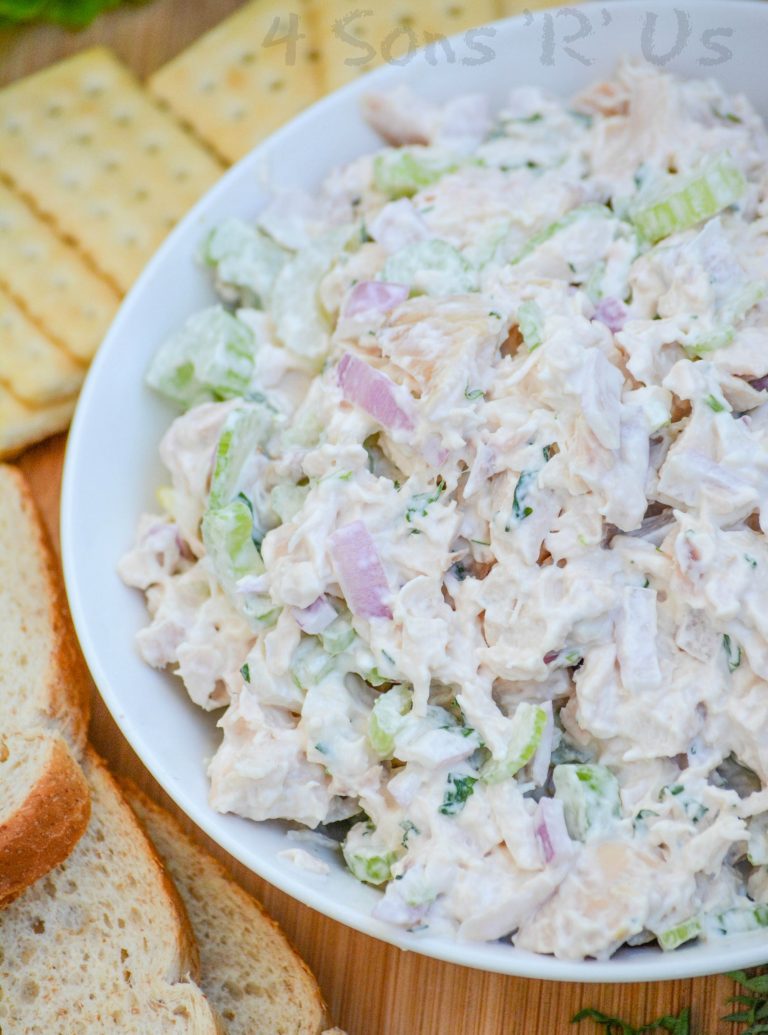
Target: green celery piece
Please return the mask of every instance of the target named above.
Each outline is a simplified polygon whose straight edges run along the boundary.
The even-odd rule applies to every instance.
[[[510,265],[516,265],[533,253],[540,245],[546,242],[561,231],[569,227],[582,218],[616,218],[614,213],[605,206],[595,203],[589,203],[575,208],[531,237],[518,254],[511,261]]]
[[[251,509],[246,502],[238,499],[225,506],[210,510],[205,514],[202,524],[203,540],[215,572],[223,588],[230,594],[234,594],[237,581],[247,574],[262,574],[265,570],[263,561],[253,540],[253,517]]]
[[[310,637],[302,640],[295,652],[291,667],[291,673],[298,687],[305,690],[323,681],[327,675],[335,669],[336,663],[333,657],[320,647],[316,638]]]
[[[319,635],[324,649],[330,654],[334,656],[344,652],[354,641],[356,634],[350,622],[341,614]]]
[[[255,304],[263,308],[268,301],[277,275],[288,259],[288,254],[268,236],[256,228],[239,219],[229,218],[214,228],[208,236],[203,249],[204,262],[215,268],[221,284],[236,291],[244,304]]]
[[[431,284],[427,293],[434,296],[466,293],[475,289],[475,278],[470,266],[459,251],[445,241],[435,239],[407,245],[387,258],[380,278],[385,281],[409,285],[412,291],[421,290],[417,282],[420,273],[431,274]]]
[[[421,189],[434,183],[447,173],[456,170],[456,163],[442,155],[427,148],[419,149],[406,149],[386,150],[375,157],[373,168],[374,186],[391,199],[412,196]]]
[[[219,437],[215,457],[208,502],[210,509],[226,505],[237,495],[239,479],[243,468],[249,457],[264,446],[269,437],[273,425],[272,415],[266,407],[258,404],[249,404],[233,410],[227,417]]]
[[[652,203],[636,209],[629,217],[645,239],[654,243],[675,233],[686,230],[705,220],[710,219],[740,199],[746,187],[746,179],[727,153],[717,157],[696,175],[688,177],[670,177],[671,181],[666,190],[659,199]]]
[[[692,917],[658,934],[658,943],[664,951],[671,951],[683,944],[700,936],[703,932],[703,927],[698,917]]]
[[[543,330],[544,316],[538,304],[534,301],[526,301],[520,305],[517,315],[518,326],[525,345],[529,352],[533,351],[543,343]]]
[[[350,848],[345,840],[342,846],[342,853],[348,868],[355,878],[362,882],[377,885],[383,884],[391,879],[391,867],[398,857],[395,852],[384,850],[375,845]]]
[[[146,376],[147,383],[158,392],[185,409],[203,402],[229,399],[244,395],[248,389],[254,366],[255,343],[251,330],[220,306],[214,306],[192,315],[178,332],[166,341],[154,356]]]
[[[538,746],[547,721],[547,712],[542,708],[524,701],[518,705],[513,717],[507,749],[504,758],[499,760],[491,759],[480,770],[480,778],[484,783],[493,784],[512,777],[531,760]]]
[[[292,352],[317,370],[321,367],[330,342],[331,323],[320,302],[319,291],[321,281],[354,238],[356,230],[352,224],[329,232],[298,252],[282,267],[275,280],[271,293],[271,313],[279,340]]]
[[[392,757],[395,736],[405,723],[407,714],[412,706],[412,692],[403,685],[396,685],[378,697],[371,711],[368,727],[368,739],[375,751],[383,758]]]
[[[567,828],[571,837],[581,841],[586,840],[590,831],[606,821],[611,821],[620,815],[619,784],[613,773],[604,766],[596,764],[575,764],[567,763],[554,766],[553,775],[555,794],[563,803]]]
[[[270,506],[282,523],[288,523],[300,511],[310,490],[310,485],[301,486],[290,484],[279,484],[272,489],[270,495]]]

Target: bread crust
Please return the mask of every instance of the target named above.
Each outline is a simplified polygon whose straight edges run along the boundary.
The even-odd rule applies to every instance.
[[[46,590],[44,601],[52,634],[52,649],[47,672],[47,701],[43,703],[45,719],[58,728],[79,756],[85,746],[90,707],[90,676],[79,648],[73,626],[57,560],[25,477],[16,467],[0,464],[0,488],[4,477],[12,483],[12,490],[16,497],[25,529],[31,540],[32,549],[39,559],[42,579]]]
[[[13,551],[16,538],[22,556],[31,555],[29,577],[37,592],[37,604],[45,627],[42,686],[30,686],[27,691],[35,709],[36,723],[30,728],[4,730],[9,742],[21,751],[26,738],[46,738],[50,743],[44,765],[23,802],[10,814],[0,819],[0,909],[67,857],[86,829],[90,812],[88,784],[78,763],[85,748],[89,714],[90,678],[73,629],[57,561],[23,473],[8,465],[0,465],[0,495],[9,530],[0,543],[0,551]],[[0,587],[0,592],[13,592],[14,587]],[[2,709],[2,677],[0,673],[0,705]]]
[[[7,905],[31,884],[65,859],[70,853],[86,829],[90,815],[90,796],[85,776],[64,740],[58,734],[47,737],[48,749],[45,765],[21,806],[0,825],[0,906]],[[23,748],[25,737],[11,739],[10,751]]]
[[[175,861],[177,872],[191,856],[206,873],[206,886],[199,889],[201,893],[215,897],[217,881],[225,885],[227,894],[232,901],[237,903],[237,913],[242,917],[243,937],[251,936],[252,928],[261,929],[266,951],[267,940],[264,933],[267,929],[280,940],[279,964],[291,967],[293,980],[303,996],[302,1009],[290,1018],[296,1035],[318,1035],[327,1018],[327,1006],[322,997],[315,976],[277,923],[265,910],[261,903],[242,888],[218,859],[212,856],[186,834],[177,819],[150,798],[130,778],[119,776],[118,782],[126,798],[150,837],[157,831],[160,845],[172,846],[166,859],[163,847],[155,849],[166,867],[173,870]],[[201,985],[219,1010],[223,1008],[212,988],[221,983],[221,974],[202,972]],[[182,880],[181,893],[183,898],[185,884]]]

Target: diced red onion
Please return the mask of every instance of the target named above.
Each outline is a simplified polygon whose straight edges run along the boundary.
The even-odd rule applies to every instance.
[[[573,844],[566,827],[562,802],[556,798],[542,798],[538,803],[536,812],[534,816],[534,829],[546,863],[559,863],[572,852]]]
[[[366,618],[392,618],[392,613],[386,601],[390,592],[385,573],[372,538],[362,521],[355,521],[338,529],[330,538],[329,544],[339,584],[352,614]]]
[[[414,428],[414,421],[397,400],[397,386],[384,374],[350,353],[345,353],[342,357],[337,369],[337,379],[345,398],[361,408],[387,429],[411,430]]]
[[[595,311],[594,318],[608,327],[614,333],[622,330],[626,322],[628,314],[627,308],[621,300],[609,297],[600,300],[597,304]]]
[[[303,631],[309,634],[318,634],[334,621],[337,616],[336,610],[325,595],[321,595],[310,605],[304,608],[291,607],[291,611],[297,623]]]
[[[559,650],[553,650],[546,653],[543,657],[544,663],[548,665],[552,663],[559,658],[561,651]]]
[[[406,285],[381,281],[360,281],[353,287],[346,300],[344,308],[344,316],[352,317],[369,312],[387,312],[407,300],[410,288]]]
[[[768,389],[768,374],[760,378],[754,379],[748,382],[755,390],[759,391],[763,391]]]
[[[547,717],[538,746],[531,762],[529,770],[531,778],[537,786],[543,786],[548,776],[551,759],[554,724],[552,703],[548,701],[540,706],[545,710]]]

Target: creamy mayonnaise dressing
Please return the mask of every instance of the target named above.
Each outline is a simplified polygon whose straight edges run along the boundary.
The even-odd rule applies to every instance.
[[[462,97],[439,108],[403,91],[366,99],[366,115],[390,146],[332,173],[314,195],[280,192],[255,225],[228,219],[203,245],[223,305],[196,315],[156,355],[148,381],[182,408],[159,446],[171,483],[159,493],[163,513],[141,517],[136,547],[120,562],[124,580],[145,592],[151,620],[137,641],[147,663],[176,672],[198,706],[220,709],[221,744],[210,764],[212,806],[257,820],[282,817],[315,828],[344,820],[343,856],[356,878],[384,887],[376,915],[407,928],[474,939],[509,938],[520,947],[565,958],[606,957],[621,946],[658,940],[663,947],[768,925],[768,508],[768,136],[748,103],[710,82],[683,82],[650,67],[628,64],[567,103],[529,87],[513,89],[506,108],[492,119],[482,97]],[[283,858],[320,874],[324,867],[305,849],[290,849]]]

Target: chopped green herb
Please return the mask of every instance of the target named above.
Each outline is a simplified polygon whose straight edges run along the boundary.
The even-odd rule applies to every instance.
[[[505,530],[510,532],[513,522],[519,523],[529,516],[533,513],[533,508],[527,505],[526,501],[529,491],[530,484],[537,476],[538,472],[534,471],[523,471],[519,478],[514,491],[512,509],[512,520],[506,525]]]
[[[741,649],[738,644],[734,644],[731,638],[728,634],[723,634],[723,644],[728,664],[729,671],[733,672],[741,665]]]
[[[500,313],[494,310],[490,310],[488,314],[490,318],[491,317],[499,319],[503,319]]]
[[[479,388],[471,389],[468,385],[464,393],[465,397],[469,400],[473,401],[479,398],[484,397],[485,394],[483,390]]]
[[[705,401],[710,408],[715,412],[726,412],[727,407],[713,395],[711,394],[705,397]]]
[[[241,666],[240,672],[245,682],[250,684],[251,679],[250,676],[250,670],[249,665],[250,664],[246,663]]]
[[[406,510],[406,522],[411,523],[416,516],[426,517],[428,512],[428,507],[437,501],[446,489],[446,484],[439,476],[435,490],[431,493],[423,493],[413,496]]]
[[[401,843],[403,848],[407,848],[409,839],[411,835],[419,835],[420,831],[411,820],[406,819],[400,822],[400,826],[404,831]]]
[[[744,553],[744,558],[751,568],[756,568],[758,563],[756,559],[750,555]]]
[[[474,786],[477,781],[477,777],[463,776],[450,772],[447,779],[448,783],[448,789],[445,793],[442,804],[438,811],[444,815],[455,815],[462,810],[468,798],[472,795]]]

